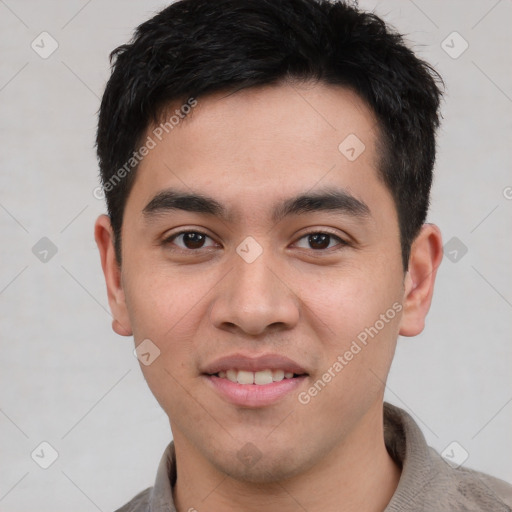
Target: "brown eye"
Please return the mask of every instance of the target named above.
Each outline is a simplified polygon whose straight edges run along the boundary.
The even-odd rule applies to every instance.
[[[348,244],[343,240],[339,237],[329,233],[319,232],[315,232],[303,236],[300,240],[306,239],[307,247],[301,247],[303,248],[317,250],[323,250],[332,248],[331,242],[336,241],[342,247]]]
[[[212,239],[203,233],[194,231],[187,231],[175,234],[165,240],[164,244],[176,244],[179,248],[187,250],[196,250],[205,247],[205,241],[208,239]]]
[[[313,249],[324,249],[328,248],[330,242],[331,236],[326,234],[320,233],[319,234],[315,234],[309,235],[308,240],[309,244],[311,245]]]

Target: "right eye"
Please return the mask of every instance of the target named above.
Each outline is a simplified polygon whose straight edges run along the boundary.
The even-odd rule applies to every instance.
[[[173,245],[177,245],[181,249],[185,251],[196,251],[197,249],[201,249],[205,247],[204,243],[206,239],[212,240],[209,236],[204,233],[197,231],[181,231],[170,236],[166,238],[163,242],[164,246]],[[181,244],[174,242],[181,240]]]

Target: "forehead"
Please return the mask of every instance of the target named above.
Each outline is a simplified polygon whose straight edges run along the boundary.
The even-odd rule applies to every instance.
[[[319,84],[287,84],[246,89],[233,93],[217,93],[197,99],[197,104],[184,119],[174,117],[172,125],[153,125],[148,127],[144,140],[150,136],[155,145],[139,164],[132,193],[137,201],[140,212],[159,192],[171,187],[203,193],[225,201],[232,216],[263,213],[268,201],[274,204],[273,197],[289,196],[331,186],[341,187],[357,196],[363,192],[371,197],[373,188],[382,186],[377,171],[379,160],[376,147],[378,129],[374,115],[358,95],[344,88]],[[163,121],[174,114],[181,105],[174,105],[163,117]]]

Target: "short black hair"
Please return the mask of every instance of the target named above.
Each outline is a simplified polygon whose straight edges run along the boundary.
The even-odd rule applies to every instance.
[[[131,42],[120,46],[111,53],[112,72],[101,102],[96,143],[102,184],[113,230],[117,261],[121,264],[121,230],[124,208],[136,173],[137,159],[133,158],[150,124],[156,122],[170,103],[193,101],[210,93],[275,84],[285,81],[310,81],[343,86],[356,92],[372,110],[378,120],[380,156],[379,175],[391,192],[396,206],[399,221],[403,266],[407,269],[411,245],[427,216],[436,148],[435,133],[438,128],[442,78],[430,65],[417,57],[405,44],[403,36],[389,27],[375,14],[363,11],[342,1],[309,0],[181,0],[170,5],[138,27]]]

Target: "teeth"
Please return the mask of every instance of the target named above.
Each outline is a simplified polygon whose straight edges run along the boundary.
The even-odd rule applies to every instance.
[[[285,372],[282,370],[273,370],[272,374],[273,380],[277,382],[283,380],[285,376]],[[293,374],[292,375],[293,377]]]
[[[227,370],[226,375],[228,380],[235,383],[237,382],[237,373],[239,373],[235,370]]]
[[[271,370],[262,370],[264,371],[259,371],[254,373],[254,383],[259,385],[263,385],[272,383],[273,381],[273,376]]]
[[[237,380],[238,384],[253,384],[254,382],[254,378],[255,374],[253,372],[245,371],[238,371]]]
[[[232,369],[225,371],[219,371],[217,375],[220,378],[226,378],[232,382],[242,384],[250,384],[263,385],[270,384],[273,382],[278,382],[284,379],[289,379],[293,378],[293,372],[286,372],[281,369],[274,370],[268,369],[256,372]]]

